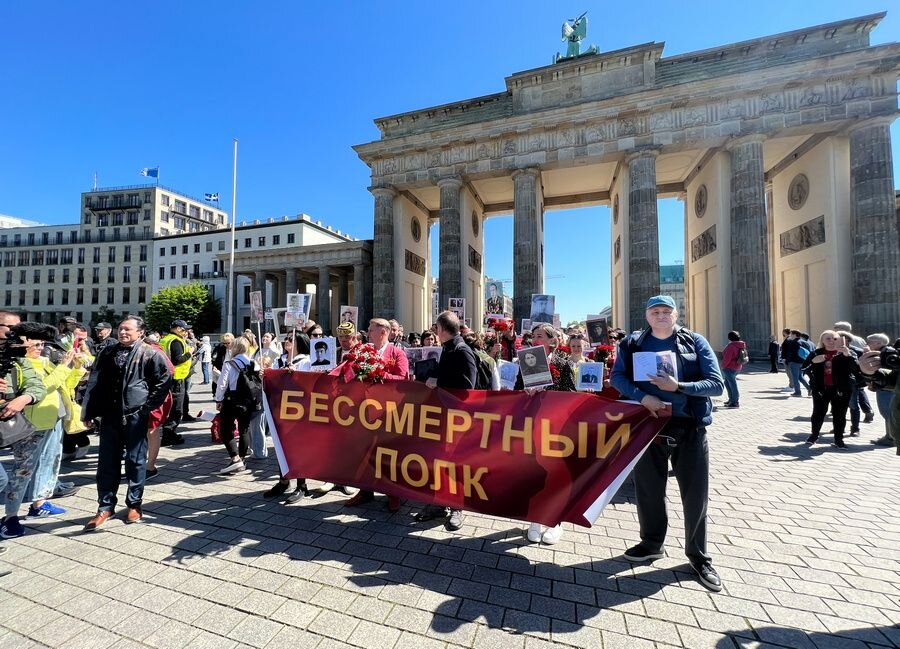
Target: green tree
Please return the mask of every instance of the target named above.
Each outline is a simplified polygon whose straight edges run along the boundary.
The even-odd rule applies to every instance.
[[[217,331],[221,324],[221,306],[219,300],[211,297],[206,287],[196,281],[186,284],[165,288],[156,293],[146,305],[145,318],[149,328],[168,333],[172,320],[182,319],[193,326],[198,334]]]

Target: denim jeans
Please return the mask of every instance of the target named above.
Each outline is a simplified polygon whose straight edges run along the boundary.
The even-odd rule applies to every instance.
[[[52,429],[45,431],[43,439],[38,450],[38,459],[31,480],[24,496],[24,500],[28,502],[49,498],[53,493],[57,480],[61,463],[63,428],[62,420],[58,420],[56,426]]]
[[[117,501],[117,493],[121,480],[121,472],[123,447],[125,451],[125,473],[128,484],[126,495],[126,504],[130,507],[136,507],[141,505],[146,475],[148,418],[148,413],[135,413],[125,416],[105,415],[101,418],[99,455],[98,459],[97,482],[99,511],[114,511]]]
[[[800,370],[802,363],[790,362],[788,364],[788,368],[791,379],[791,383],[794,390],[794,394],[798,395],[802,394],[800,389],[801,383],[808,391],[810,388],[809,384],[806,378]]]
[[[738,372],[737,370],[723,368],[722,370],[725,386],[728,396],[727,403],[733,405],[737,405],[739,402],[740,395],[736,379]]]
[[[203,384],[210,384],[210,367],[211,363],[207,362],[201,362],[201,367],[203,379]]]
[[[250,422],[251,450],[252,448],[254,458],[263,458],[267,457],[268,450],[266,436],[266,422],[263,410],[259,410],[252,415]]]
[[[12,445],[11,449],[13,454],[14,466],[11,474],[6,474],[8,478],[4,495],[5,515],[8,517],[17,516],[25,495],[26,489],[30,481],[39,457],[38,451],[46,431],[37,431],[35,434]]]
[[[892,430],[892,423],[891,419],[892,415],[892,401],[894,398],[894,391],[890,390],[880,389],[876,394],[876,402],[879,412],[885,420],[886,428],[886,437],[893,439]]]

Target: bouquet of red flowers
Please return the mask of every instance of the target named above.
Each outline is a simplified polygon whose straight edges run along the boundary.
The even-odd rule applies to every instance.
[[[603,363],[611,368],[615,360],[615,346],[606,344],[604,345],[600,345],[593,350],[589,356],[594,361]]]
[[[356,380],[373,383],[383,383],[386,373],[385,364],[372,343],[358,346],[343,355],[343,359],[341,375],[347,383]]]
[[[515,324],[514,320],[507,318],[490,318],[488,321],[488,326],[499,333],[504,333],[508,331],[515,331]]]

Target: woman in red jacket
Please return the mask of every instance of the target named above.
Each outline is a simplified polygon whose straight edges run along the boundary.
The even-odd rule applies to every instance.
[[[857,358],[847,345],[838,332],[827,330],[821,334],[819,347],[805,359],[801,371],[810,371],[813,408],[811,419],[812,431],[805,443],[812,444],[818,440],[821,428],[830,404],[834,431],[834,445],[839,448],[845,448],[843,437],[846,420],[846,415],[856,378],[860,371]]]
[[[723,350],[723,362],[721,367],[728,398],[724,406],[731,408],[738,408],[740,394],[736,379],[737,375],[743,367],[741,360],[741,352],[746,350],[746,344],[741,338],[739,332],[735,331],[730,331],[727,335],[730,342]]]

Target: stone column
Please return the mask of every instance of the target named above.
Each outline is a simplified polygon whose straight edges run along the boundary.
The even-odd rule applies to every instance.
[[[299,282],[299,273],[298,269],[293,268],[289,268],[286,270],[285,289],[286,294],[298,292]]]
[[[543,216],[543,204],[539,199],[540,185],[540,170],[536,168],[528,168],[515,171],[512,176],[514,184],[514,213],[513,268],[514,298],[513,314],[517,329],[521,326],[521,321],[530,317],[531,309],[531,294],[543,294],[543,278],[542,267],[543,241],[541,223]]]
[[[395,317],[395,304],[394,209],[393,205],[397,192],[391,188],[383,187],[373,187],[369,189],[375,197],[375,209],[373,255],[373,285],[372,289],[374,305],[374,311],[378,317],[389,319]]]
[[[892,337],[900,332],[900,243],[893,177],[890,127],[895,115],[863,121],[850,129],[850,205],[852,246],[851,279],[853,310],[852,314],[842,314],[841,318],[852,322],[855,334],[865,337],[869,333],[885,331]]]
[[[747,344],[750,357],[754,359],[767,359],[769,335],[772,335],[769,272],[769,250],[763,153],[764,136],[754,135],[735,140],[728,145],[731,158],[731,197],[730,201],[732,321],[731,328],[740,332]]]
[[[349,280],[346,272],[341,272],[338,277],[337,292],[336,297],[338,310],[345,305],[349,305]]]
[[[330,283],[330,266],[319,266],[319,272],[316,295],[317,303],[317,322],[322,328],[323,332],[329,335],[331,328]]]
[[[769,333],[776,335],[779,342],[781,341],[780,332],[778,326],[779,315],[778,302],[777,274],[775,268],[775,262],[777,253],[775,231],[774,196],[773,183],[770,179],[765,185],[766,199],[767,244],[768,256],[769,282],[769,299],[772,329]]]
[[[463,297],[460,209],[460,191],[463,185],[462,181],[457,178],[446,178],[438,181],[438,186],[440,190],[439,233],[439,296],[441,311],[448,307],[448,299],[452,297]]]
[[[630,310],[628,322],[631,331],[643,329],[647,324],[644,308],[649,297],[659,294],[660,289],[659,272],[659,253],[658,222],[655,161],[658,154],[657,150],[646,150],[633,153],[626,157],[629,170],[628,203],[629,233],[629,254],[628,283]]]
[[[364,331],[368,325],[368,320],[373,317],[369,306],[369,292],[367,278],[367,268],[365,264],[359,263],[354,265],[354,273],[353,280],[354,282],[355,304],[358,308],[358,317],[357,327]]]

